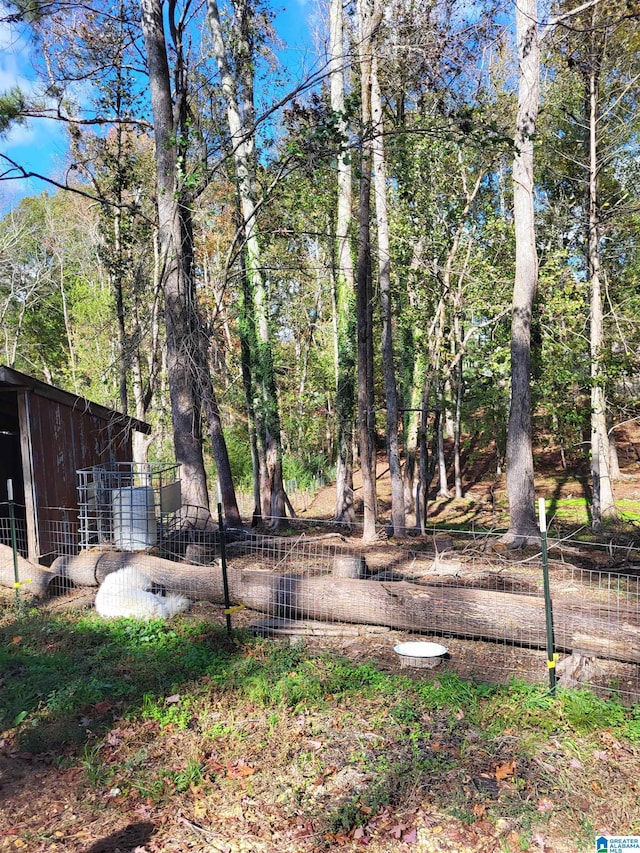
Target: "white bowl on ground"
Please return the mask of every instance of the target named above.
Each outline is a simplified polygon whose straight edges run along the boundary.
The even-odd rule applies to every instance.
[[[440,664],[448,649],[444,646],[438,643],[422,641],[411,641],[396,645],[394,648],[395,653],[400,657],[401,667],[432,668]]]

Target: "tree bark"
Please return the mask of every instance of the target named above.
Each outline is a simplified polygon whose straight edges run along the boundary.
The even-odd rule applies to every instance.
[[[357,387],[359,456],[362,481],[364,513],[363,526],[363,541],[372,541],[376,539],[377,502],[375,468],[375,414],[373,406],[373,386],[372,379],[373,365],[370,216],[372,154],[371,147],[371,64],[372,36],[374,28],[372,0],[359,0],[358,6],[360,29],[361,108],[362,112],[361,165],[359,212],[357,287],[357,356],[358,374]]]
[[[232,602],[284,619],[314,619],[338,622],[387,626],[397,630],[430,632],[435,631],[467,638],[489,639],[527,647],[546,649],[545,597],[439,584],[363,580],[340,577],[344,572],[339,565],[329,574],[317,577],[274,573],[267,570],[244,570],[231,562],[228,569],[228,582]],[[606,606],[599,602],[577,601],[555,596],[553,610],[555,645],[559,651],[589,653],[603,658],[640,663],[640,618],[634,606]],[[80,584],[97,585],[109,573],[129,565],[138,565],[153,580],[170,592],[185,594],[195,600],[224,603],[222,576],[218,566],[198,566],[179,564],[145,554],[141,563],[139,555],[123,552],[99,552],[87,551],[77,557],[59,558],[51,568],[52,572]]]
[[[190,252],[183,242],[188,237],[183,228],[182,215],[183,211],[177,179],[176,127],[174,117],[174,108],[163,21],[163,3],[159,0],[141,0],[141,20],[146,52],[154,125],[157,177],[158,228],[165,307],[167,362],[176,461],[180,464],[183,500],[186,505],[208,508],[209,502],[202,449],[201,412],[192,370],[192,351],[196,348],[192,310],[194,298]]]
[[[21,596],[46,596],[51,582],[56,577],[56,573],[30,561],[18,555],[17,560],[18,577],[20,585],[19,590]],[[13,588],[15,583],[15,569],[12,548],[0,543],[0,585],[9,588]]]
[[[536,128],[539,105],[539,78],[540,54],[536,0],[519,0],[515,4],[519,71],[518,100],[513,168],[515,244],[516,264],[512,306],[511,341],[511,399],[507,435],[507,487],[510,517],[509,529],[504,539],[506,543],[517,545],[539,536],[535,516],[535,491],[531,432],[531,335],[530,331],[532,311],[538,276],[538,263],[535,236],[533,165],[534,161],[533,138]]]
[[[337,448],[335,521],[350,528],[355,521],[353,490],[353,426],[355,399],[355,358],[353,342],[355,336],[354,307],[355,282],[349,230],[352,213],[352,172],[346,149],[348,141],[345,117],[345,82],[344,67],[346,59],[344,45],[343,8],[342,0],[330,0],[330,63],[329,68],[331,108],[336,117],[341,149],[338,154],[337,173],[338,193],[336,231],[336,250],[337,260],[334,278],[335,287],[336,383]]]
[[[242,572],[239,596],[246,606],[290,619],[301,618],[387,626],[400,630],[436,631],[464,637],[488,638],[517,645],[546,648],[545,598],[477,589],[421,585],[404,582],[382,582],[336,578],[332,575],[318,578],[304,578],[290,575],[275,576],[267,572]],[[556,649],[569,652],[576,650],[619,661],[640,662],[640,621],[634,608],[608,608],[596,603],[590,607],[584,600],[577,604],[556,600],[554,604],[554,632]]]
[[[377,57],[373,52],[371,67],[372,158],[374,175],[374,191],[377,226],[378,271],[382,324],[382,355],[386,409],[386,435],[387,455],[391,484],[391,522],[394,537],[405,536],[405,512],[402,473],[398,437],[399,414],[393,336],[393,318],[391,292],[389,220],[388,215],[386,164],[385,160],[383,108],[378,73]]]
[[[456,372],[456,378],[454,383],[455,393],[454,437],[454,477],[455,497],[460,499],[464,496],[462,480],[461,451],[462,417],[462,408],[464,381],[463,368],[463,360],[461,357]]]
[[[437,390],[438,396],[438,409],[440,414],[436,439],[437,445],[437,455],[438,477],[439,484],[438,491],[438,496],[448,498],[450,494],[448,482],[448,476],[444,446],[444,435],[447,417],[446,412],[443,383],[440,382]]]
[[[586,106],[588,117],[588,237],[587,242],[590,291],[590,357],[591,389],[591,464],[592,486],[592,526],[596,531],[600,529],[603,519],[617,517],[609,462],[610,458],[609,436],[607,431],[605,387],[601,368],[604,344],[602,287],[601,280],[600,226],[598,204],[598,132],[599,72],[602,48],[594,43],[599,37],[595,29],[595,8],[592,15],[593,31],[590,36],[592,44],[588,62],[588,71],[585,79],[586,87]]]
[[[251,293],[252,305],[251,319],[255,327],[255,345],[250,351],[253,388],[260,393],[259,403],[254,408],[257,441],[259,446],[258,459],[260,465],[261,509],[262,519],[273,528],[279,527],[285,517],[285,501],[282,471],[281,429],[268,318],[268,297],[262,271],[261,250],[257,227],[257,208],[255,142],[255,119],[253,103],[253,62],[248,32],[248,5],[243,2],[237,3],[233,36],[235,43],[235,73],[231,68],[225,44],[216,0],[207,0],[207,16],[213,39],[213,52],[220,72],[239,198],[244,240],[245,272]],[[243,97],[242,108],[239,101],[240,89]]]

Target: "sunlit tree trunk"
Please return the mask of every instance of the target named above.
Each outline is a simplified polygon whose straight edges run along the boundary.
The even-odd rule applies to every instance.
[[[244,1],[236,4],[233,37],[236,43],[236,66],[233,72],[229,62],[216,0],[207,0],[208,21],[213,37],[213,52],[220,72],[239,198],[245,254],[245,274],[251,297],[251,313],[246,316],[255,326],[254,346],[250,347],[251,368],[253,388],[261,395],[254,409],[258,453],[262,519],[272,527],[280,526],[285,514],[285,499],[282,473],[281,430],[268,317],[268,297],[262,270],[260,242],[258,237],[255,144],[255,119],[253,107],[253,63],[247,30],[249,9]],[[243,103],[240,107],[240,86],[242,90]]]
[[[518,101],[513,168],[515,249],[516,258],[512,308],[511,339],[511,399],[507,435],[507,486],[510,520],[509,529],[504,539],[508,544],[524,544],[528,538],[538,536],[535,514],[535,492],[531,428],[531,395],[530,376],[531,354],[531,318],[538,276],[538,262],[535,237],[533,164],[534,160],[533,143],[539,107],[539,80],[540,54],[536,0],[518,0],[515,4],[518,63]]]
[[[439,382],[437,391],[438,395],[438,410],[440,414],[439,426],[436,438],[437,446],[438,482],[439,480],[438,497],[450,497],[448,481],[448,476],[444,446],[444,435],[446,427],[446,405],[444,395],[444,384]]]
[[[610,468],[610,449],[607,429],[605,389],[601,366],[604,346],[602,285],[601,280],[600,224],[598,206],[598,132],[599,68],[601,58],[597,47],[592,46],[586,78],[586,106],[588,117],[588,165],[589,171],[588,194],[588,268],[590,287],[590,350],[591,372],[591,452],[592,500],[592,526],[598,531],[603,519],[616,517],[616,512]],[[592,45],[598,37],[594,30],[591,36]],[[591,24],[596,24],[594,11]]]
[[[389,219],[388,214],[386,165],[385,160],[383,107],[379,81],[377,56],[373,52],[371,67],[372,160],[373,165],[377,232],[378,272],[382,322],[382,355],[386,409],[386,443],[391,485],[391,523],[394,536],[403,536],[405,532],[405,515],[402,472],[400,460],[398,433],[399,416],[393,335],[393,318],[391,292]]]
[[[455,400],[453,431],[454,445],[454,480],[455,498],[463,498],[461,455],[462,409],[464,386],[463,359],[461,354],[457,368],[455,368],[455,379],[453,383]],[[455,322],[456,330],[456,341],[460,346],[462,338],[459,319],[457,317]]]
[[[340,143],[345,149],[338,152],[337,173],[338,192],[336,226],[336,252],[337,260],[334,278],[335,296],[336,383],[337,445],[335,520],[350,527],[355,520],[353,493],[353,425],[355,401],[355,364],[354,341],[355,331],[354,300],[355,282],[349,230],[352,214],[352,171],[347,149],[347,127],[345,119],[345,56],[342,0],[330,0],[330,63],[329,67],[331,108],[336,117]]]
[[[404,457],[403,484],[405,507],[405,514],[415,516],[410,523],[417,525],[419,521],[416,506],[416,497],[415,493],[420,415],[421,391],[424,379],[424,359],[421,351],[416,352],[416,333],[412,325],[407,325],[404,330],[401,352],[405,354],[404,382],[405,392],[404,405],[409,407],[404,413]],[[423,239],[419,239],[414,245],[409,271],[410,283],[407,288],[406,299],[409,308],[414,309],[417,304],[417,299],[413,278],[420,273],[423,261]]]

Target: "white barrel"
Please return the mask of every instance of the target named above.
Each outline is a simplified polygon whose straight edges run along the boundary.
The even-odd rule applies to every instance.
[[[117,548],[130,551],[142,550],[154,546],[157,541],[157,529],[153,488],[149,486],[132,487],[113,489],[112,499],[114,544]]]

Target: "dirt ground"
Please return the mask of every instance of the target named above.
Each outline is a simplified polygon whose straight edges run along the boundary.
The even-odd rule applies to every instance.
[[[217,851],[221,853],[294,853],[314,849],[310,826],[279,814],[275,804],[268,819],[279,824],[279,830],[245,833],[240,829],[260,807],[245,784],[232,806],[220,800],[220,812],[208,814],[209,827],[227,826],[226,834],[202,829],[206,821],[193,818],[197,791],[174,796],[169,807],[94,788],[87,782],[87,760],[58,764],[54,756],[16,753],[10,733],[0,733],[0,851],[71,851],[75,853],[151,853],[155,851]],[[548,676],[545,650],[519,647],[507,639],[501,643],[438,635],[420,635],[378,626],[344,625],[307,621],[302,626],[279,628],[268,633],[285,644],[304,643],[310,651],[332,651],[358,662],[369,660],[379,669],[421,679],[436,679],[446,672],[481,681],[506,682],[511,678],[543,682]],[[384,838],[371,848],[377,851],[488,851],[524,849],[509,834],[509,826],[487,822],[479,805],[474,825],[442,815],[436,808],[403,817],[401,809],[381,814],[378,824]],[[453,536],[454,558],[473,567],[442,579],[442,583],[466,583],[517,591],[540,587],[539,573],[521,562],[526,553],[504,553],[492,539],[489,548],[483,534],[464,537],[437,533],[423,539],[412,537],[401,545],[415,565],[416,553],[430,561],[439,549],[437,538],[442,535]],[[430,506],[430,518],[446,527],[461,524],[487,529],[504,528],[506,504],[504,477],[494,477],[494,462],[485,456],[467,470],[468,486],[464,500],[434,497]],[[636,577],[640,572],[634,526],[625,525],[609,538],[622,548],[593,548],[570,542],[551,555],[558,569],[553,581],[557,591],[572,588],[579,599],[601,595],[592,587],[578,589],[565,579],[575,569]],[[547,454],[544,466],[537,465],[536,493],[547,498],[578,498],[588,494],[588,471],[564,472],[558,455]],[[398,543],[385,541],[385,516],[391,505],[386,466],[381,459],[378,470],[382,541],[364,549],[357,537],[342,540],[348,554],[364,552],[370,573],[398,563]],[[616,484],[616,498],[640,502],[640,429],[620,431],[619,440],[622,477]],[[334,506],[334,489],[327,485],[300,514],[301,526],[291,525],[289,535],[309,537],[329,533]],[[606,692],[612,682],[630,693],[640,690],[639,666],[612,661],[596,661],[589,674],[589,684]],[[417,638],[444,643],[449,651],[434,670],[410,667],[393,650],[398,643]],[[83,610],[92,606],[94,590],[76,590],[48,601],[45,608]],[[637,755],[625,756],[623,746],[602,743],[602,762],[608,762],[607,750],[618,756],[620,772],[629,786],[637,775]],[[221,606],[195,603],[188,619],[225,623]],[[246,610],[233,614],[233,627],[254,630],[265,615]],[[545,841],[540,835],[535,849],[543,853],[575,853],[570,843]],[[352,834],[349,838],[336,836],[334,848],[356,850],[369,844]],[[134,737],[122,722],[112,740],[115,751],[121,738]],[[11,601],[10,591],[0,594],[0,608]],[[598,793],[599,783],[593,780],[589,794]],[[248,554],[245,563],[250,569],[256,556]],[[39,841],[24,842],[26,835]],[[356,507],[359,485],[356,478]]]
[[[504,472],[497,472],[497,459],[494,451],[476,448],[471,442],[463,453],[463,480],[464,498],[439,497],[433,480],[429,498],[428,518],[431,523],[441,525],[474,525],[488,530],[507,527],[508,523],[508,505]],[[565,455],[565,468],[561,452],[546,441],[534,448],[534,460],[536,496],[546,498],[548,506],[559,499],[591,501],[590,472],[586,456]],[[613,482],[616,501],[640,502],[640,422],[631,422],[615,430],[620,476]],[[379,454],[376,473],[380,525],[383,530],[391,508],[391,491],[387,465],[383,454]],[[300,511],[301,518],[329,519],[334,515],[335,497],[333,485],[328,485],[319,491],[310,505]],[[356,510],[361,511],[359,471],[355,470],[354,481]],[[445,440],[445,452],[451,457],[450,441]]]

